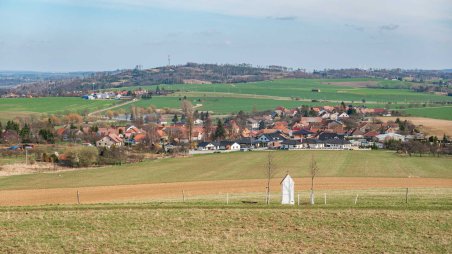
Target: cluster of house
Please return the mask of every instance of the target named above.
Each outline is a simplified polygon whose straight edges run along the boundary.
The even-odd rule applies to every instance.
[[[125,95],[120,92],[100,92],[96,93],[93,93],[85,95],[82,96],[83,99],[90,100],[103,99],[101,100],[112,99],[120,99]]]
[[[162,96],[170,94],[175,92],[172,90],[160,90],[160,89],[156,91],[153,90],[140,89],[132,91],[130,90],[113,91],[97,92],[93,92],[90,94],[83,95],[82,98],[87,100],[106,99],[129,99],[133,97],[143,97],[151,95],[160,95]]]
[[[246,119],[246,124],[240,127],[236,120],[230,120],[225,123],[226,137],[222,140],[211,140],[217,126],[211,126],[208,132],[204,127],[202,120],[196,119],[190,133],[188,126],[182,122],[169,125],[161,123],[154,124],[153,133],[148,133],[144,130],[133,126],[124,126],[105,128],[98,128],[96,132],[96,146],[109,148],[113,146],[134,145],[142,143],[146,138],[162,145],[170,146],[176,146],[192,142],[196,150],[203,151],[209,151],[226,150],[235,151],[247,149],[283,149],[287,150],[298,149],[340,149],[345,150],[377,146],[382,149],[385,141],[391,139],[403,141],[413,139],[424,139],[423,134],[405,135],[399,134],[399,124],[394,122],[380,123],[374,122],[370,119],[356,122],[355,127],[351,128],[344,123],[350,116],[338,107],[325,106],[312,108],[318,116],[303,117],[298,121],[290,124],[286,121],[276,120],[284,116],[296,114],[296,110],[278,107],[270,115],[258,116]],[[57,130],[57,134],[64,136],[66,132],[73,136],[83,135],[89,132],[89,128],[70,130],[66,127]],[[356,110],[381,114],[385,114],[388,112],[375,109],[362,109],[356,108]]]

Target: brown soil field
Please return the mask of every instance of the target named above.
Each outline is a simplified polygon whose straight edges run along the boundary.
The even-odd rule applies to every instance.
[[[351,87],[360,88],[365,88],[370,86],[374,86],[378,84],[378,82],[374,81],[357,81],[355,82],[322,82],[322,84],[325,84],[339,86]]]
[[[394,121],[398,118],[401,120],[407,120],[412,122],[413,124],[421,126],[422,130],[429,135],[435,135],[439,137],[440,139],[445,134],[449,136],[452,136],[452,121],[448,120],[435,119],[419,117],[379,117],[379,119],[383,121],[387,121],[391,120]]]
[[[265,179],[257,179],[255,180],[232,180],[187,182],[109,186],[70,188],[42,189],[28,190],[14,190],[0,191],[0,206],[13,206],[34,205],[57,204],[73,204],[77,203],[77,191],[79,191],[81,203],[85,204],[100,203],[123,202],[135,202],[150,201],[168,198],[182,198],[182,190],[188,198],[196,196],[207,195],[213,195],[229,193],[240,193],[265,192]],[[317,190],[351,190],[381,188],[410,188],[423,187],[452,188],[452,179],[424,178],[371,178],[349,177],[320,177],[315,179],[315,185]],[[308,190],[310,185],[310,179],[306,178],[295,178],[295,184],[296,190]],[[271,190],[276,193],[280,188],[280,179],[273,179],[271,183]]]

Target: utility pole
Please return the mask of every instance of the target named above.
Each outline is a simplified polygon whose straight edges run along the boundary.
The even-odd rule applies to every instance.
[[[168,55],[168,66],[171,66],[171,57],[172,56]]]
[[[28,150],[29,149],[25,148],[26,162],[25,164],[28,165]]]

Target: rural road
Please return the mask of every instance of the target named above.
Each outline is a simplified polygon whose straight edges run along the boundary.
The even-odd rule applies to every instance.
[[[233,180],[166,183],[109,186],[70,188],[43,189],[21,190],[10,190],[0,191],[0,206],[15,206],[34,205],[57,204],[77,204],[77,191],[79,191],[81,203],[85,204],[115,202],[134,202],[151,201],[174,198],[181,199],[183,189],[187,198],[202,195],[214,195],[230,193],[246,193],[259,192],[263,193],[265,190],[265,179],[253,179],[249,180]],[[351,190],[385,188],[404,188],[427,187],[448,188],[452,188],[452,179],[426,178],[370,178],[348,177],[319,177],[315,179],[316,189],[320,191],[325,190]],[[295,187],[297,191],[309,189],[310,183],[308,178],[295,178]],[[271,190],[276,193],[280,191],[279,179],[274,179],[271,183]]]
[[[128,101],[124,103],[119,104],[106,108],[99,110],[94,111],[88,114],[88,116],[90,116],[101,113],[102,112],[116,108],[124,106],[138,101],[140,100],[134,99],[129,101]]]

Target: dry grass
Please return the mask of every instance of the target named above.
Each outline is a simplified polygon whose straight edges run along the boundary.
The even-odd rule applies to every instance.
[[[231,202],[237,195],[260,200],[250,193],[265,192],[265,179],[254,179],[252,180],[201,181],[172,183],[145,184],[70,188],[36,189],[24,190],[0,190],[0,206],[13,206],[55,204],[77,204],[76,192],[80,192],[80,199],[83,204],[114,202],[145,202],[165,199],[182,200],[182,190],[190,200],[198,198],[205,201],[225,200],[226,193],[231,194]],[[386,188],[393,188],[398,191],[403,191],[407,188],[452,188],[452,179],[412,178],[360,178],[338,177],[320,177],[315,180],[316,189],[320,191],[321,195],[325,192],[335,196],[331,191],[358,190],[361,195],[369,192],[363,190],[371,188],[379,189]],[[297,192],[307,191],[310,187],[308,178],[295,178],[295,185]],[[280,179],[273,179],[271,186],[272,193],[278,193],[280,189]],[[395,195],[394,201],[404,197],[405,193]],[[352,201],[354,192],[348,199]],[[279,200],[279,195],[271,200]],[[431,194],[438,195],[438,191]],[[391,197],[386,194],[382,197]],[[339,199],[345,196],[341,194]]]
[[[435,119],[429,118],[419,117],[380,117],[379,119],[383,121],[387,121],[391,120],[394,121],[398,118],[402,121],[405,120],[411,121],[414,125],[420,126],[421,130],[422,130],[429,135],[435,135],[439,137],[440,138],[442,138],[444,134],[448,135],[449,137],[452,136],[452,121],[448,120]],[[452,109],[451,112],[452,114]]]
[[[31,164],[19,163],[14,163],[10,164],[5,164],[0,166],[0,176],[8,176],[19,175],[36,173],[43,172],[55,172],[54,165],[51,163],[35,163]]]
[[[131,206],[100,206],[80,208],[39,208],[12,210],[0,210],[0,253],[192,253],[351,253],[450,253],[452,249],[452,239],[451,230],[452,212],[447,210],[351,209],[290,208],[277,206],[269,208],[261,207],[250,208],[245,206],[228,208],[196,207],[158,207],[150,205]]]

